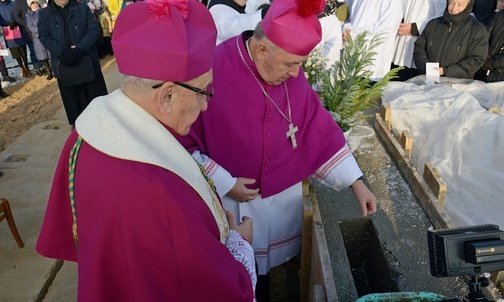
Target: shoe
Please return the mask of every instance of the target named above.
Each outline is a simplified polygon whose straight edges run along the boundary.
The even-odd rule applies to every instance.
[[[11,77],[8,75],[3,77],[3,81],[10,82],[16,82],[16,79]]]
[[[42,75],[46,74],[45,70],[42,68],[40,68],[36,70],[35,73],[37,76],[44,76]]]
[[[53,73],[51,72],[49,72],[46,79],[49,80],[53,79]]]
[[[1,99],[5,98],[9,96],[9,94],[8,94],[2,90],[1,92],[0,90],[0,99]]]

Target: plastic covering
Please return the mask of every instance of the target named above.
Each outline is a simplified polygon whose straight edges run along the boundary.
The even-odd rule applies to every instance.
[[[504,227],[504,115],[504,82],[500,82],[488,84],[478,81],[447,78],[441,78],[436,81],[426,81],[425,76],[420,76],[405,82],[391,82],[382,99],[382,104],[389,103],[392,109],[391,120],[393,127],[399,131],[408,130],[414,140],[411,156],[411,160],[422,176],[425,162],[431,162],[440,172],[447,185],[445,208],[450,217],[457,226],[491,223]],[[503,113],[493,113],[488,111],[489,107],[494,111]]]

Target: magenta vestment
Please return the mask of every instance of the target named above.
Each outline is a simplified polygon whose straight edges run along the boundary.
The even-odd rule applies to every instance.
[[[287,121],[264,95],[256,81],[245,66],[237,50],[236,39],[246,62],[267,92],[288,118],[288,109],[285,85],[272,86],[264,83],[248,54],[242,35],[230,39],[217,46],[213,71],[213,86],[216,92],[209,103],[208,110],[202,113],[192,127],[189,135],[180,139],[181,143],[191,152],[198,149],[220,165],[235,177],[244,177],[256,179],[256,183],[248,187],[253,188],[261,187],[260,194],[265,198],[278,193],[310,176],[345,145],[345,139],[341,130],[329,113],[323,108],[315,91],[309,86],[302,70],[297,78],[289,78],[286,82],[291,105],[293,124],[299,129],[296,134],[297,148],[293,149],[290,138],[285,135],[290,125]]]
[[[219,229],[207,205],[191,187],[174,173],[157,166],[114,158],[100,152],[83,142],[77,162],[75,184],[79,240],[79,251],[77,256],[71,231],[72,219],[68,189],[68,163],[69,153],[77,137],[75,130],[67,140],[58,164],[44,221],[36,249],[42,256],[78,262],[79,301],[107,302],[116,301],[252,301],[253,291],[247,271],[242,264],[235,260],[226,247],[219,240]]]

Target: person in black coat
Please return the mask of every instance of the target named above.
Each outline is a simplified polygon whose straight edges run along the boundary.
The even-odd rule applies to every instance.
[[[473,7],[473,12],[477,20],[484,24],[486,27],[493,16],[495,11],[496,3],[497,5],[497,0],[476,0],[476,1]]]
[[[472,8],[475,0],[449,0],[447,7],[442,17],[437,18],[430,21],[422,33],[416,41],[414,47],[414,60],[420,74],[426,74],[426,62],[439,62],[439,75],[448,77],[472,79],[477,71],[484,64],[488,51],[488,36],[487,31],[484,25],[471,16]]]
[[[44,69],[38,61],[36,57],[35,51],[32,43],[33,39],[32,33],[30,31],[27,26],[26,19],[26,13],[28,12],[29,8],[26,0],[15,0],[13,3],[13,17],[16,23],[20,25],[21,29],[25,31],[27,35],[27,39],[26,43],[29,49],[31,62],[33,64],[33,68],[36,70],[36,74],[40,76],[44,74]]]
[[[504,10],[499,10],[490,21],[487,27],[488,32],[490,36],[489,41],[489,50],[485,62],[475,78],[489,82],[504,81]]]
[[[75,0],[49,0],[47,8],[40,10],[38,25],[39,39],[43,46],[49,51],[54,74],[58,81],[59,88],[69,123],[73,126],[76,119],[93,99],[108,93],[103,76],[95,45],[100,33],[98,22],[94,19],[88,6]],[[93,80],[79,84],[69,85],[67,80],[60,74],[60,66],[79,66],[85,55],[91,59],[95,76]],[[75,72],[71,75],[79,75],[79,72]]]

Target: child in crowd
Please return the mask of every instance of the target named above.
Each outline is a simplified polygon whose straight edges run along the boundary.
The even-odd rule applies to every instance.
[[[30,9],[26,14],[26,20],[28,29],[32,32],[33,36],[33,44],[35,51],[36,56],[38,61],[42,63],[47,74],[47,80],[51,80],[53,78],[53,74],[51,66],[49,62],[49,53],[41,43],[38,37],[38,30],[37,25],[39,18],[39,13],[40,7],[39,3],[35,0],[27,0],[27,3]]]

